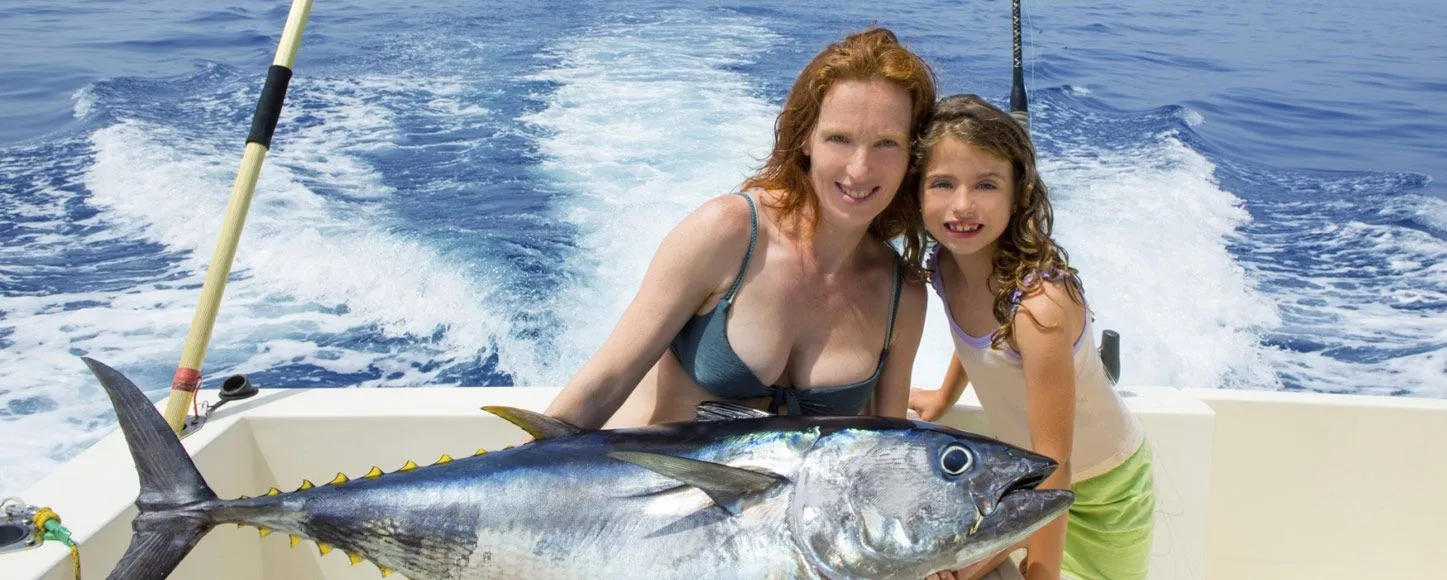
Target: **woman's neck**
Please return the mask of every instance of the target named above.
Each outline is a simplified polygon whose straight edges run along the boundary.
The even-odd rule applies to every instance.
[[[851,268],[858,263],[857,256],[866,243],[871,243],[873,239],[868,232],[868,227],[846,227],[813,217],[813,213],[806,207],[795,213],[790,223],[781,228],[786,237],[797,250],[800,256],[819,275],[831,277]],[[812,233],[806,233],[809,221],[815,221]]]

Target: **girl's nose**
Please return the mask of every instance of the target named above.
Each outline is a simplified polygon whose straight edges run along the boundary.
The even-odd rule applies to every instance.
[[[975,199],[967,187],[959,187],[955,191],[952,197],[951,209],[960,217],[968,216],[973,214],[975,207]]]

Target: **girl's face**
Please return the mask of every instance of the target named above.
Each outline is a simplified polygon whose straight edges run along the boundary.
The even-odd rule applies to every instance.
[[[991,152],[963,142],[953,137],[946,137],[935,145],[922,172],[921,200],[924,223],[930,235],[952,253],[962,256],[993,250],[999,237],[1006,231],[1013,209],[1015,175],[1012,164]]]
[[[811,183],[819,199],[822,219],[847,225],[867,227],[871,221],[888,207],[898,190],[908,169],[912,97],[894,82],[877,79],[868,81],[845,81],[835,84],[825,95],[817,122],[805,145],[804,154],[810,158],[809,174]]]

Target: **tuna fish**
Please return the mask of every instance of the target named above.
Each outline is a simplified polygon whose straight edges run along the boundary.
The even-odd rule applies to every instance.
[[[534,441],[510,449],[418,466],[410,462],[397,472],[368,474],[250,498],[218,499],[150,401],[123,374],[85,358],[111,398],[138,471],[140,484],[133,539],[110,579],[164,579],[212,526],[236,523],[317,543],[323,555],[333,550],[417,580],[561,577],[921,578],[936,571],[960,568],[1016,543],[1065,511],[1074,499],[1070,491],[1034,489],[1057,466],[1051,459],[989,438],[929,423],[888,418],[776,416],[729,403],[703,403],[696,421],[620,430],[585,430],[531,411],[502,407],[485,408],[532,434]]]

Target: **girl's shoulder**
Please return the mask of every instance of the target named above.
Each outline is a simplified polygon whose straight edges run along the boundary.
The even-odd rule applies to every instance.
[[[1023,286],[1029,290],[1017,290],[1011,298],[1015,308],[1014,317],[1018,320],[1023,317],[1044,328],[1052,328],[1071,327],[1073,322],[1082,320],[1086,309],[1078,279],[1070,272],[1051,271],[1044,274],[1031,274],[1025,278]],[[1082,296],[1077,297],[1075,292],[1080,292]],[[1072,285],[1077,290],[1072,292]]]

